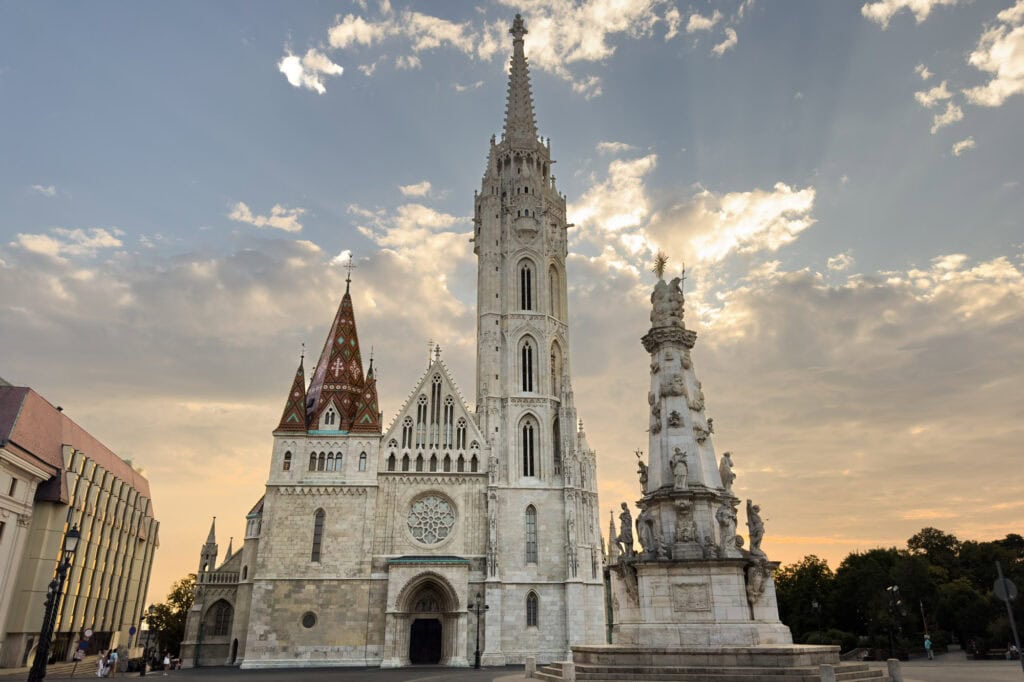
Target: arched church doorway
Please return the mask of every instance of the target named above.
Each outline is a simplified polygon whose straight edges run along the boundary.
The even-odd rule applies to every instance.
[[[431,569],[403,579],[404,584],[394,597],[393,606],[386,619],[385,654],[381,666],[386,668],[416,665],[467,666],[467,611],[448,577]]]
[[[437,618],[418,618],[413,621],[411,626],[409,658],[411,664],[436,664],[440,662],[442,654],[442,633],[443,627],[441,621]]]

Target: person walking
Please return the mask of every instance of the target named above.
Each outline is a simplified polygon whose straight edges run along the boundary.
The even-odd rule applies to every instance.
[[[167,672],[170,668],[171,664],[171,660],[170,656],[169,651],[166,651],[163,661],[164,670],[164,674],[166,677]]]
[[[934,660],[934,655],[932,647],[932,643],[928,634],[925,634],[924,639],[924,646],[927,656],[928,660]]]
[[[119,657],[119,648],[114,648],[111,652],[109,658],[110,661],[108,677],[116,677],[117,673]]]

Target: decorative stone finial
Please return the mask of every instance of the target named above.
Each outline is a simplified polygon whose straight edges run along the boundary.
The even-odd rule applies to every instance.
[[[508,32],[513,36],[514,40],[519,41],[523,40],[524,35],[528,33],[526,29],[521,15],[517,13],[515,16],[512,26]]]

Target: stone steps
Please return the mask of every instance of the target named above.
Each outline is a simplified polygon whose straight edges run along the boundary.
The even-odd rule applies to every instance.
[[[623,666],[576,664],[575,669],[575,679],[582,682],[608,682],[618,680],[629,680],[641,682],[821,682],[819,669],[814,667],[755,667],[649,666]],[[883,671],[871,669],[864,663],[842,663],[834,666],[836,682],[888,682],[888,678]],[[562,663],[554,663],[537,669],[536,678],[553,682],[560,682],[563,678]]]

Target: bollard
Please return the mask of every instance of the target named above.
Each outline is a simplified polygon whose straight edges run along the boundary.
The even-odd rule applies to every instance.
[[[821,682],[835,682],[837,680],[834,667],[829,664],[820,664],[820,676]]]
[[[887,660],[888,674],[892,682],[904,682],[899,660],[897,659],[891,658]]]
[[[525,678],[531,679],[535,677],[536,669],[536,657],[532,656],[528,656],[525,660]]]
[[[571,662],[564,662],[561,667],[562,673],[562,678],[563,682],[576,682],[576,677],[575,664]]]

